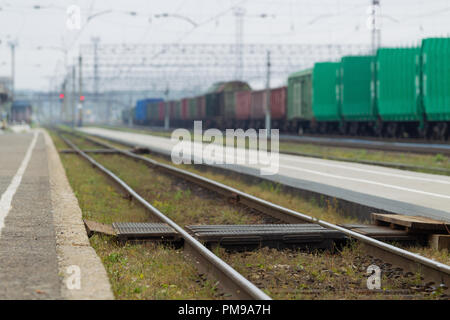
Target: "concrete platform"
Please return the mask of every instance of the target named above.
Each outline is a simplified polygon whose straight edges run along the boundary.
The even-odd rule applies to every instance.
[[[277,174],[261,176],[260,168],[264,166],[244,164],[216,165],[235,171],[261,177],[293,187],[327,195],[331,197],[365,205],[366,206],[394,213],[427,217],[439,220],[450,221],[450,177],[408,171],[361,164],[280,154],[279,161],[279,170]],[[106,138],[110,138],[123,143],[141,147],[145,147],[170,156],[173,147],[176,143],[167,138],[93,127],[80,129],[84,132]],[[201,151],[197,151],[193,147],[193,154],[197,157],[201,157]]]
[[[95,252],[90,246],[82,222],[80,230],[72,221],[67,219],[61,224],[61,218],[68,214],[81,221],[81,210],[76,213],[70,206],[74,199],[78,210],[78,204],[68,184],[61,183],[67,180],[58,155],[47,133],[41,130],[33,130],[28,133],[6,133],[0,136],[0,299],[53,299],[88,298],[109,299],[113,298],[106,272]],[[81,284],[79,288],[75,285],[68,290],[67,282],[74,273],[69,271],[63,261],[73,261],[70,265],[79,267]],[[61,237],[60,231],[63,226],[68,234],[70,246],[77,246],[77,242],[87,248],[80,252],[69,252],[62,248],[68,244]],[[91,284],[88,275],[93,271],[97,272],[98,281]],[[87,240],[83,243],[79,243],[83,236]],[[100,291],[91,286],[101,287]],[[90,267],[85,268],[87,261]]]

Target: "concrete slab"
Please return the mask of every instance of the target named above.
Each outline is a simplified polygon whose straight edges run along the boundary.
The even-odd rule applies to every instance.
[[[4,221],[4,227],[1,231],[0,242],[0,299],[60,299],[60,280],[58,276],[58,268],[56,252],[56,245],[50,197],[50,187],[48,177],[47,155],[43,136],[39,134],[28,165],[21,182],[12,200],[11,209]],[[29,146],[33,133],[25,136],[8,135],[6,140],[9,145],[14,145],[18,151],[26,150]],[[8,163],[14,168],[12,161],[16,161],[20,165],[22,161],[18,161],[20,152],[5,154],[2,158],[2,163]]]
[[[97,255],[95,251],[90,245],[82,217],[82,213],[77,200],[71,188],[58,154],[52,140],[46,132],[43,132],[45,140],[48,156],[49,179],[50,183],[51,199],[56,237],[56,251],[58,258],[59,273],[61,277],[62,286],[61,293],[63,299],[94,299],[109,300],[114,298],[106,271],[100,259]],[[72,283],[72,277],[77,271],[73,268],[78,268],[80,275],[80,289],[72,289],[66,283]]]
[[[64,219],[62,224],[69,235],[72,231],[77,234],[76,240],[86,239],[81,245],[88,249],[67,251],[61,250],[61,241],[57,234],[60,220],[55,218],[64,215],[74,216],[74,211],[67,206],[67,198],[74,197],[68,183],[58,155],[50,139],[43,130],[33,130],[29,133],[5,134],[0,137],[0,299],[54,299],[87,298],[108,299],[113,298],[104,267],[89,244],[81,219],[81,212],[75,200],[79,215],[74,218],[80,220],[81,229],[77,230],[75,226]],[[60,261],[69,261],[81,268],[81,289],[68,290],[65,281],[69,275],[66,266]],[[69,236],[70,246],[77,247],[79,243]],[[67,184],[64,189],[59,182],[65,179]]]

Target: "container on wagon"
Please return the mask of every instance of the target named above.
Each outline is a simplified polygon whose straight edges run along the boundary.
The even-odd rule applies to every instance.
[[[160,121],[164,121],[165,116],[166,104],[168,102],[162,101],[161,100],[158,104],[158,120]]]
[[[421,53],[422,59],[422,86],[423,104],[425,111],[427,121],[450,121],[450,38],[427,38],[422,41]]]
[[[196,98],[197,102],[197,114],[196,119],[198,119],[200,120],[205,118],[206,112],[206,97],[204,96],[200,96]]]
[[[134,115],[134,119],[137,124],[144,124],[147,118],[147,103],[146,99],[142,99],[144,100],[138,100],[136,103],[136,105]]]
[[[376,100],[379,116],[384,121],[421,121],[423,114],[423,109],[420,100],[420,89],[419,85],[420,69],[419,61],[420,53],[420,49],[416,47],[412,48],[382,48],[378,49],[376,58],[377,80],[377,91]]]
[[[314,117],[317,121],[340,121],[341,117],[340,112],[340,106],[339,91],[340,93],[339,83],[340,63],[336,62],[322,62],[318,63],[315,63],[312,74],[312,84],[313,88],[312,93],[312,109]]]
[[[267,102],[266,97],[266,90],[260,90],[256,91],[252,91],[251,105],[251,109],[250,118],[253,120],[260,120],[265,118],[265,106]]]
[[[151,101],[147,103],[147,110],[146,121],[149,123],[154,123],[157,119],[157,107],[159,103],[160,102]]]
[[[251,87],[247,83],[239,81],[232,81],[228,82],[222,82],[216,83],[207,91],[206,98],[206,117],[222,117],[226,115],[229,119],[234,113],[234,96],[224,93],[233,92],[247,90],[251,90]]]
[[[312,118],[312,69],[306,69],[289,75],[288,80],[287,115],[288,120],[298,119],[303,120],[308,120]]]
[[[235,111],[236,119],[239,120],[249,120],[250,118],[251,107],[252,97],[252,92],[250,91],[239,91],[235,93],[235,100],[236,98],[235,107]]]
[[[193,98],[189,98],[188,101],[188,118],[192,120],[196,120],[197,118],[197,98],[195,97]]]
[[[187,98],[183,98],[181,101],[181,119],[184,120],[188,120],[189,110],[189,100]]]
[[[171,119],[175,119],[176,112],[175,108],[176,110],[176,101],[170,101],[168,102],[169,106],[169,118]]]
[[[364,121],[376,121],[378,117],[375,101],[375,84],[373,80],[375,56],[346,56],[341,59],[340,72],[340,84],[341,114],[344,120],[360,122]]]
[[[281,87],[279,88],[275,88],[270,90],[270,101],[271,115],[271,119],[276,120],[281,120],[285,118],[286,113],[287,91],[287,87]]]
[[[174,100],[174,119],[176,120],[180,120],[181,118],[181,102],[180,100],[176,100],[175,102]]]
[[[235,92],[233,91],[229,91],[227,92],[223,92],[223,114],[226,119],[234,119],[235,117]]]
[[[214,117],[218,116],[220,114],[219,105],[219,94],[214,92],[215,93],[208,93],[205,95],[206,103],[206,116],[207,118]]]

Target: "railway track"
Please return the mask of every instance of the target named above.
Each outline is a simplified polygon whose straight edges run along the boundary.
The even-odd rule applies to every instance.
[[[403,268],[412,272],[421,272],[429,280],[449,286],[450,267],[407,251],[362,235],[347,229],[314,218],[274,204],[211,180],[178,168],[173,167],[133,153],[129,151],[115,148],[107,143],[82,135],[83,138],[110,151],[90,150],[92,152],[113,153],[144,162],[152,167],[217,193],[232,201],[261,212],[281,221],[289,223],[313,223],[323,227],[341,232],[347,236],[363,243],[367,252],[381,260]],[[237,296],[243,298],[269,298],[258,294],[254,286],[250,285],[232,271],[222,265],[222,270],[218,271],[214,269],[221,265],[214,254],[204,252],[205,248],[174,222],[166,217],[151,205],[115,175],[86,154],[71,142],[64,138],[67,144],[74,150],[110,177],[133,197],[163,221],[174,227],[177,231],[182,230],[181,234],[187,244],[186,249],[211,271],[224,285],[228,291],[246,293]],[[238,284],[231,283],[239,279]]]
[[[88,161],[94,166],[110,178],[134,199],[151,212],[154,216],[174,229],[181,236],[184,241],[184,249],[198,261],[197,265],[204,273],[212,275],[219,280],[224,290],[232,294],[235,298],[244,299],[248,299],[269,300],[271,298],[263,292],[205,247],[198,241],[190,235],[181,227],[150,204],[116,175],[89,156],[68,139],[62,136],[62,140],[82,157]]]

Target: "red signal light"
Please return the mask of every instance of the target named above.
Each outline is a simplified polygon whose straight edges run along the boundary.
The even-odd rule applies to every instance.
[[[84,101],[85,100],[85,96],[81,95],[83,96],[80,96],[80,101]]]
[[[64,95],[62,92],[60,95],[59,93],[59,98],[62,99],[64,99]]]

